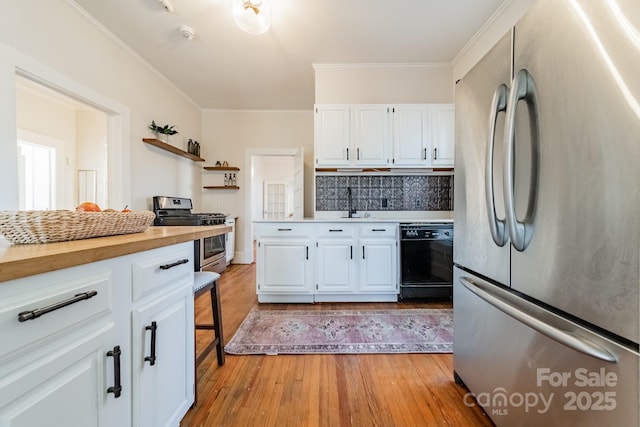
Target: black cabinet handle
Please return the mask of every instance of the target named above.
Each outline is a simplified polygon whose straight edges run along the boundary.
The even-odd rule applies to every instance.
[[[357,160],[360,160],[360,155],[359,148],[357,148]]]
[[[346,148],[346,160],[349,160],[349,148]]]
[[[329,229],[329,232],[341,232],[344,230],[340,229]]]
[[[150,356],[145,357],[144,360],[146,362],[150,362],[150,366],[155,365],[156,359],[156,340],[157,322],[153,321],[150,326],[146,326],[144,330],[151,330]]]
[[[350,259],[353,259],[353,247],[351,244],[350,249]]]
[[[119,398],[122,390],[121,379],[120,359],[121,353],[120,346],[115,346],[112,351],[107,351],[107,357],[114,357],[114,386],[108,388],[106,393],[113,393],[115,398]]]
[[[362,250],[362,259],[365,259],[365,248],[363,245]]]
[[[277,231],[292,231],[292,229],[290,228],[278,228]]]
[[[386,231],[386,229],[372,229],[372,232],[382,232]]]
[[[65,307],[81,301],[89,299],[97,295],[97,291],[90,291],[82,293],[74,295],[74,297],[68,299],[45,307],[32,310],[28,311],[24,311],[18,314],[18,318],[19,322],[23,322],[37,318],[43,315]]]
[[[163,270],[167,270],[177,266],[180,265],[188,263],[190,261],[187,259],[182,259],[173,263],[164,265],[161,265],[159,268]]]
[[[310,247],[306,246],[306,260],[310,259],[309,258],[309,248]]]

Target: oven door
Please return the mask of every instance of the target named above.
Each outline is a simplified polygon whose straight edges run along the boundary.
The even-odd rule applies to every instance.
[[[194,242],[195,247],[196,271],[212,271],[222,273],[226,268],[225,234],[214,236],[201,239]]]

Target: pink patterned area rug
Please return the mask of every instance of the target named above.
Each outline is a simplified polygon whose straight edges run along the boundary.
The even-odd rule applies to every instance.
[[[370,353],[451,353],[453,345],[453,315],[451,309],[350,310],[289,310],[261,310],[253,307],[234,336],[224,348],[227,353],[240,355],[249,354],[347,354]]]

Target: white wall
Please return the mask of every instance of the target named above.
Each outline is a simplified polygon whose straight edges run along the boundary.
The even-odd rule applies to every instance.
[[[498,42],[536,2],[536,0],[511,0],[505,2],[501,7],[463,49],[456,57],[453,62],[453,81],[454,83],[461,78]]]
[[[449,64],[363,64],[358,65],[342,64],[314,64],[315,76],[315,103],[453,103],[452,69]]]
[[[17,69],[22,69],[47,81],[107,106],[110,111],[124,112],[121,124],[112,126],[110,131],[118,140],[121,152],[115,153],[122,161],[121,176],[114,177],[122,181],[123,203],[134,209],[146,209],[151,207],[151,196],[159,194],[192,197],[197,207],[201,199],[201,165],[144,144],[140,139],[153,136],[147,128],[152,119],[158,123],[175,125],[180,133],[174,137],[173,144],[186,149],[186,138],[201,139],[201,109],[135,54],[101,30],[95,23],[66,1],[5,0],[0,18],[0,142],[0,177],[6,190],[0,196],[0,209],[17,209],[17,197],[15,91],[14,75]]]
[[[245,167],[247,151],[272,148],[291,149],[304,148],[305,216],[312,216],[314,208],[313,197],[313,111],[248,111],[226,110],[204,110],[202,114],[202,127],[201,156],[207,159],[206,165],[213,166],[216,161],[227,161],[230,166],[236,166],[241,169],[237,174],[237,184],[240,190],[203,190],[202,199],[202,210],[227,213],[236,215],[236,253],[238,257],[233,261],[242,263],[253,259],[253,251],[251,231],[251,219],[246,217],[245,213],[248,209],[245,205],[246,192],[251,179]],[[222,179],[219,172],[203,172],[202,185],[221,185]]]

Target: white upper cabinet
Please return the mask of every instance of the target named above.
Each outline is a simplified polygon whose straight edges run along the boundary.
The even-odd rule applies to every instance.
[[[432,142],[433,146],[431,156],[431,164],[435,167],[454,167],[455,122],[455,108],[453,104],[440,104],[431,106],[432,128]]]
[[[354,105],[354,130],[353,147],[355,150],[355,158],[353,163],[358,166],[381,167],[388,167],[390,163],[391,143],[390,120],[391,108],[385,105],[365,104],[363,105]]]
[[[316,163],[316,167],[327,166],[349,166],[354,155],[351,151],[351,127],[350,123],[351,107],[348,105],[317,105],[315,108],[314,121],[314,148]]]
[[[419,104],[412,105],[400,105],[393,107],[392,111],[393,125],[393,160],[392,162],[394,167],[427,167],[430,165],[431,127],[431,113],[430,109],[427,105]]]
[[[335,104],[315,105],[315,156],[316,167],[374,167],[413,168],[454,167],[454,104],[399,104],[395,105],[379,104]]]

